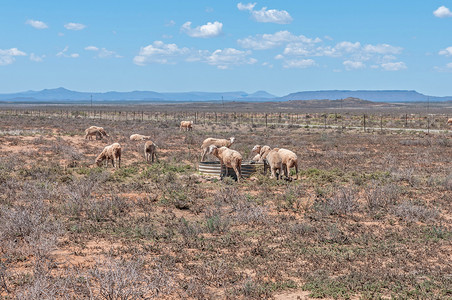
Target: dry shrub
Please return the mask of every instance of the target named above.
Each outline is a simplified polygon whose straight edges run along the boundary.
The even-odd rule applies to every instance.
[[[423,221],[425,222],[437,219],[440,213],[435,209],[431,209],[424,206],[418,205],[410,201],[405,201],[399,205],[394,208],[394,214],[400,218],[410,222]]]
[[[316,211],[329,215],[349,215],[358,210],[359,207],[356,198],[356,189],[352,187],[341,187],[334,190],[332,196],[320,201],[315,204]]]
[[[365,197],[367,208],[370,210],[374,210],[382,208],[386,208],[388,205],[396,203],[401,193],[400,189],[397,185],[393,184],[381,185],[377,182],[373,182],[370,188],[365,191]]]

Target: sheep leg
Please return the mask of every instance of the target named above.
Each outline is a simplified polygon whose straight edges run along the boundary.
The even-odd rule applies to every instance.
[[[205,156],[207,152],[207,148],[204,148],[202,149],[201,162],[204,161]]]
[[[236,165],[233,165],[233,168],[236,174],[237,182],[240,183],[240,181],[241,173]]]
[[[296,178],[297,181],[298,179],[298,164],[295,164]]]
[[[119,155],[118,158],[118,168],[122,167],[121,166],[121,155]]]

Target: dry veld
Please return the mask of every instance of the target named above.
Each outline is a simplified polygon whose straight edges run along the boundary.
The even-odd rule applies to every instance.
[[[79,118],[10,115],[0,114],[0,299],[317,299],[452,299],[452,135],[447,126],[447,118],[436,117],[441,132],[423,132],[373,129],[369,130],[278,125],[246,124],[231,121],[218,124],[211,122],[194,123],[192,131],[180,131],[180,120],[115,120]],[[202,143],[207,137],[223,138],[236,137],[231,148],[239,152],[245,162],[254,156],[251,152],[254,144],[289,149],[298,155],[299,180],[277,180],[259,173],[238,183],[231,178],[218,179],[197,173]],[[98,166],[93,162],[106,146],[116,142],[121,145],[121,168]],[[129,140],[132,133],[147,135],[157,146],[155,163],[145,162],[143,141]],[[108,138],[85,140],[85,129],[92,125],[102,126],[108,133]],[[216,160],[211,154],[206,160]]]

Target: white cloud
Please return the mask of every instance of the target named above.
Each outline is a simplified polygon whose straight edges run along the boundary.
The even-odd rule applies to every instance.
[[[360,69],[365,68],[365,64],[362,62],[358,61],[354,61],[346,60],[348,61],[344,61],[343,64],[345,66],[346,70]]]
[[[284,10],[269,9],[268,10],[266,6],[259,10],[254,10],[256,3],[250,3],[246,4],[238,3],[237,8],[242,11],[248,10],[255,21],[260,22],[268,23],[287,24],[291,23],[293,19],[288,12]]]
[[[389,71],[397,71],[402,70],[407,68],[404,62],[393,62],[388,63],[385,63],[381,64],[381,66],[384,70]]]
[[[286,68],[306,68],[311,67],[316,65],[315,61],[311,59],[304,59],[298,60],[295,59],[291,60],[286,60],[284,63],[283,67]]]
[[[450,56],[452,56],[452,47],[447,47],[446,49],[439,51],[439,55]]]
[[[451,69],[452,69],[452,63],[448,63],[446,66],[446,68]]]
[[[433,12],[434,16],[441,18],[452,17],[452,13],[448,8],[444,6],[441,6]]]
[[[88,46],[84,48],[85,50],[90,51],[97,51],[100,49],[98,47],[94,46]]]
[[[237,6],[238,9],[242,11],[245,10],[247,10],[252,11],[254,8],[256,4],[257,3],[250,3],[246,4],[238,3]]]
[[[187,48],[180,48],[175,44],[166,44],[161,41],[155,41],[153,44],[140,48],[139,54],[133,58],[134,63],[141,66],[152,63],[158,63],[163,64],[174,63],[174,59],[189,54],[190,50]]]
[[[181,30],[191,37],[202,38],[209,38],[219,36],[222,32],[223,23],[216,21],[212,23],[208,22],[207,24],[199,26],[195,28],[191,28],[191,22],[187,22],[182,25]]]
[[[85,50],[90,51],[97,52],[97,53],[96,57],[101,58],[107,58],[111,57],[120,58],[123,56],[118,55],[116,52],[108,50],[109,49],[103,48],[99,48],[95,46],[88,46],[84,48]]]
[[[242,39],[240,39],[237,41],[240,46],[246,48],[257,50],[263,50],[272,48],[280,46],[289,42],[298,42],[306,44],[312,44],[317,43],[322,41],[318,38],[312,39],[307,37],[303,35],[296,36],[288,31],[280,31],[273,34],[260,34]]]
[[[33,53],[31,53],[29,57],[31,61],[38,62],[42,62],[43,60],[46,56],[44,55],[40,56]]]
[[[6,50],[0,49],[0,66],[4,65],[8,65],[13,63],[15,61],[15,57],[18,56],[24,56],[28,55],[26,53],[21,51],[16,48],[12,48],[8,49],[4,49]]]
[[[252,51],[243,51],[232,48],[218,49],[214,51],[191,49],[185,47],[181,48],[174,44],[166,44],[161,41],[156,41],[152,44],[141,48],[138,55],[134,57],[133,62],[138,65],[142,66],[153,63],[166,64],[174,64],[178,62],[184,62],[191,63],[200,62],[215,66],[220,69],[227,69],[233,66],[257,63],[256,59],[250,57]]]
[[[33,20],[29,19],[31,20],[27,20],[25,24],[27,24],[37,29],[44,29],[48,28],[47,24],[41,21]]]
[[[400,47],[396,47],[386,44],[381,44],[373,45],[367,44],[369,45],[365,45],[363,49],[364,51],[369,53],[388,54],[399,54],[404,49]]]
[[[67,45],[64,49],[56,54],[57,57],[61,57],[74,58],[78,58],[79,56],[79,54],[77,53],[67,54],[67,52],[69,49],[69,48]]]
[[[68,23],[64,25],[65,28],[69,30],[74,30],[76,31],[81,30],[87,27],[86,26],[86,25],[78,23],[74,23],[70,22],[72,23]]]
[[[251,54],[251,51],[242,51],[232,48],[227,48],[222,50],[220,49],[216,50],[205,58],[208,64],[216,66],[221,69],[226,69],[234,65],[253,64],[257,62],[257,59],[247,57]]]

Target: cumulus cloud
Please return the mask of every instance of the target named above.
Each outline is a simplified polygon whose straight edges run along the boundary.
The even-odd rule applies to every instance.
[[[343,64],[345,66],[346,70],[361,69],[365,68],[365,64],[363,62],[359,61],[354,61],[346,60],[348,61],[344,61]]]
[[[166,44],[161,41],[156,41],[152,44],[144,47],[141,47],[138,55],[134,57],[133,62],[138,65],[142,66],[151,63],[158,63],[163,64],[174,63],[174,59],[189,54],[190,50],[187,48],[180,48],[175,44]]]
[[[263,50],[281,46],[287,43],[292,42],[297,42],[305,44],[313,44],[317,43],[322,40],[318,38],[312,39],[307,37],[303,35],[296,36],[288,31],[280,31],[273,34],[260,34],[242,39],[240,39],[236,42],[242,47],[257,50]]]
[[[78,23],[74,23],[70,22],[72,23],[68,23],[64,25],[65,28],[69,30],[73,30],[76,31],[81,30],[87,27],[86,26],[86,25]]]
[[[72,53],[68,54],[67,51],[68,53],[69,48],[67,45],[64,49],[56,54],[57,57],[61,57],[74,58],[78,58],[79,56],[79,54],[77,53]]]
[[[250,3],[246,4],[238,3],[237,6],[238,9],[242,11],[246,10],[251,11],[252,11],[257,3]]]
[[[381,66],[384,70],[389,71],[397,71],[402,70],[407,68],[405,63],[403,62],[388,62],[390,63],[385,63],[381,64]]]
[[[46,56],[44,55],[40,56],[33,53],[31,53],[29,57],[30,60],[36,62],[42,62]]]
[[[243,51],[232,48],[218,49],[214,51],[191,49],[184,47],[180,48],[175,44],[166,44],[161,41],[156,41],[152,44],[141,48],[138,55],[134,57],[133,62],[138,65],[142,66],[153,63],[166,64],[174,64],[178,62],[197,63],[206,63],[210,65],[215,66],[220,69],[227,69],[233,66],[248,64],[253,64],[257,62],[257,60],[251,57],[251,51]]]
[[[258,22],[268,23],[287,24],[291,23],[293,19],[287,11],[283,10],[271,9],[267,9],[267,7],[263,7],[262,9],[258,10],[253,9],[257,3],[250,3],[246,4],[238,3],[237,8],[242,11],[246,10],[250,12],[252,19]]]
[[[452,47],[447,47],[446,49],[439,51],[439,55],[450,56],[452,56]]]
[[[84,48],[85,50],[90,51],[97,52],[97,53],[96,57],[101,58],[107,58],[111,57],[120,58],[123,56],[118,55],[116,52],[108,50],[109,49],[103,48],[99,48],[95,46],[88,46]]]
[[[202,38],[210,38],[218,36],[222,33],[222,29],[223,25],[221,22],[216,21],[212,23],[210,22],[204,25],[198,26],[196,28],[192,28],[191,26],[192,22],[187,22],[182,25],[181,30],[191,37]]]
[[[41,21],[29,19],[30,20],[27,20],[25,24],[27,24],[37,29],[44,29],[48,28],[47,24]]]
[[[295,59],[290,59],[292,60],[286,60],[283,65],[284,68],[306,68],[311,67],[316,65],[316,62],[312,59],[303,59],[299,60]]]
[[[98,47],[94,46],[88,46],[84,48],[85,50],[90,51],[97,51],[100,49]]]
[[[452,17],[452,13],[448,8],[444,6],[441,6],[433,12],[434,16],[441,18]]]
[[[21,51],[16,48],[11,48],[9,49],[0,49],[0,66],[7,65],[11,64],[15,62],[15,57],[18,56],[25,56],[27,55],[25,52]]]
[[[224,49],[220,49],[216,50],[205,58],[208,64],[216,66],[221,69],[226,69],[230,67],[230,66],[248,64],[253,64],[257,62],[257,60],[253,58],[248,57],[251,53],[251,51],[243,51],[232,48],[228,48]]]
[[[366,52],[370,53],[387,54],[399,54],[403,49],[404,48],[392,46],[388,44],[382,44],[372,45],[368,44],[370,45],[365,45],[363,49]]]

